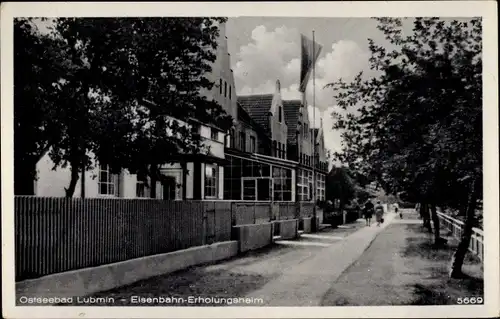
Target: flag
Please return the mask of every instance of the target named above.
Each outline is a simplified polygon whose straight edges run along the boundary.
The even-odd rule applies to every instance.
[[[300,83],[299,92],[305,92],[310,75],[320,53],[322,48],[322,46],[318,44],[314,41],[301,34],[301,64]]]
[[[320,126],[318,130],[318,133],[316,137],[316,145],[319,145],[322,137],[323,135],[323,121],[321,117],[320,120]]]

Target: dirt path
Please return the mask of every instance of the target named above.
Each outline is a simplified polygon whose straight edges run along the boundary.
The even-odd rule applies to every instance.
[[[286,270],[307,260],[329,246],[337,244],[351,234],[364,227],[364,221],[359,221],[337,229],[326,229],[310,236],[306,235],[297,240],[285,241],[281,244],[275,244],[267,248],[247,253],[225,261],[209,265],[202,265],[173,273],[148,279],[126,286],[92,295],[95,297],[114,297],[115,303],[102,303],[101,306],[135,306],[131,301],[133,296],[148,297],[156,297],[160,296],[185,300],[191,296],[206,298],[227,298],[244,297],[254,291],[258,290],[283,274]],[[202,302],[191,303],[181,302],[164,306],[202,306],[215,305]],[[160,304],[155,301],[146,305],[154,306]]]
[[[448,280],[447,267],[457,243],[453,240],[448,247],[436,250],[431,245],[433,236],[422,231],[421,223],[416,220],[407,220],[399,221],[395,220],[386,230],[379,235],[359,260],[347,269],[324,297],[321,304],[325,306],[345,306],[406,305],[456,305],[458,297],[483,297],[483,285],[481,263],[471,256],[467,257],[464,269],[472,277],[458,280]]]

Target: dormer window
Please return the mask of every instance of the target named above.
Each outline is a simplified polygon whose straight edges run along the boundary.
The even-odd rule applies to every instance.
[[[224,80],[220,79],[219,84],[219,90],[221,95],[222,95],[222,91],[223,81]]]
[[[281,124],[282,122],[282,106],[279,106],[278,113],[278,119]]]
[[[224,96],[227,97],[227,82],[224,81]]]

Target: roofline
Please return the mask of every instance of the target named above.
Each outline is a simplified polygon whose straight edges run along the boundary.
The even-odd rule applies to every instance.
[[[219,130],[221,132],[226,132],[226,131],[219,127],[215,125],[210,123],[206,123],[199,120],[193,117],[190,117],[186,119],[186,122],[192,121],[205,126]],[[147,104],[150,104],[156,107],[158,107],[158,103],[157,105],[156,103],[146,99],[140,99]],[[165,116],[170,116],[170,117],[179,121],[183,121],[185,120],[181,120],[169,115],[165,114]]]

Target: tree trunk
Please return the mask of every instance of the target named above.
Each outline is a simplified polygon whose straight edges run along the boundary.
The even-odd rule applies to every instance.
[[[66,195],[67,199],[73,197],[76,187],[79,177],[79,173],[81,169],[81,165],[75,164],[71,164],[71,178],[70,183],[68,188],[65,188]]]
[[[432,202],[431,207],[432,219],[434,227],[434,245],[437,246],[438,246],[443,243],[443,242],[440,236],[440,223],[439,218],[437,214],[437,209],[435,204],[433,203]]]
[[[422,216],[423,222],[423,226],[427,229],[429,233],[432,233],[432,229],[430,221],[429,210],[427,203],[423,202],[420,205],[420,215]]]
[[[462,266],[470,244],[470,240],[472,235],[472,231],[475,219],[475,212],[477,201],[478,192],[477,190],[476,179],[472,183],[471,192],[469,195],[469,202],[467,207],[465,223],[460,242],[452,258],[451,263],[450,270],[449,274],[450,278],[459,278],[463,275],[462,270]]]

